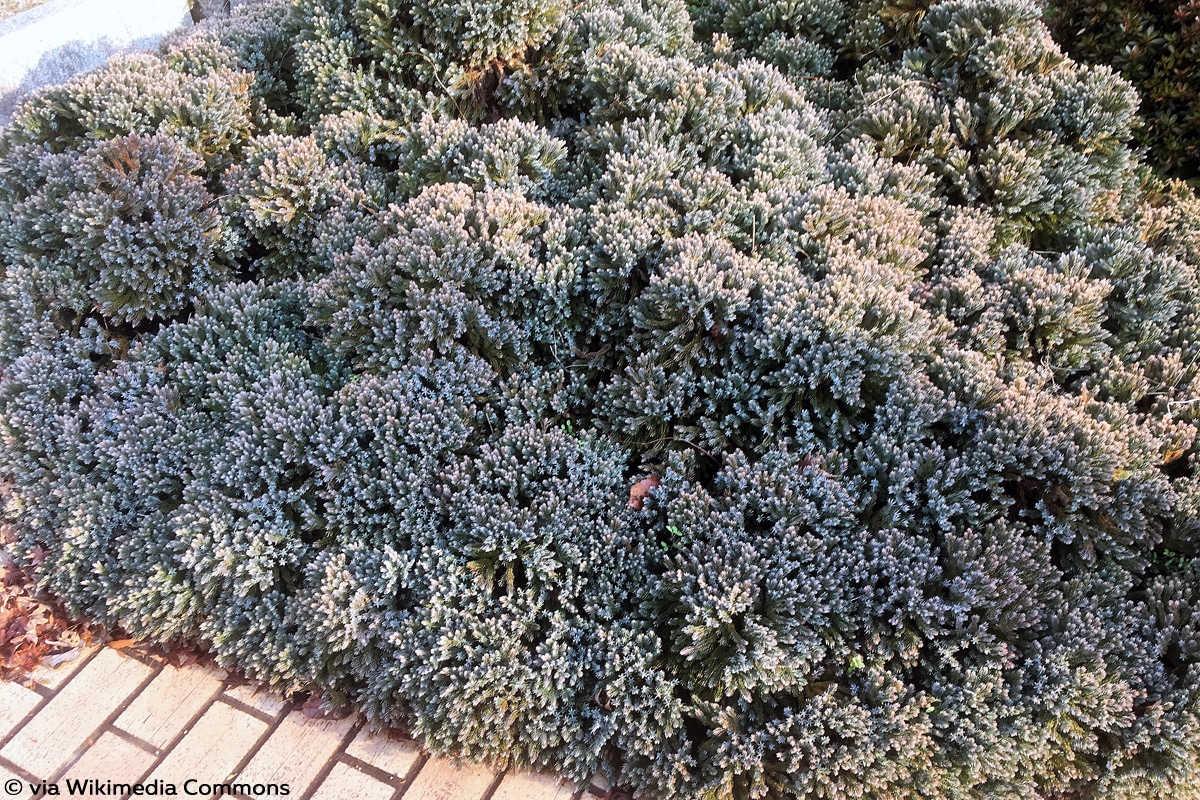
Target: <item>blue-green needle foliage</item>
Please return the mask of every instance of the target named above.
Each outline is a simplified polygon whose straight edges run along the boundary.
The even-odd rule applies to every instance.
[[[944,800],[1200,798],[1200,203],[1188,187],[1155,179],[1128,147],[1139,98],[1112,70],[1073,63],[1049,37],[1032,0],[810,2],[806,0],[269,0],[240,4],[231,18],[28,100],[0,137],[0,462],[13,554],[74,611],[148,639],[201,645],[254,678],[359,704],[374,723],[406,726],[437,752],[609,779],[658,800]]]

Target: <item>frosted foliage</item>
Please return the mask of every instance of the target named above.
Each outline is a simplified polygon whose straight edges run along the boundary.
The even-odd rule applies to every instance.
[[[182,311],[224,276],[220,262],[224,222],[214,207],[216,202],[201,178],[202,160],[171,137],[130,135],[98,143],[83,151],[44,156],[37,164],[41,185],[32,195],[15,204],[1,235],[11,278],[26,272],[39,287],[36,306],[81,315],[96,313],[119,324],[172,317]],[[36,150],[30,145],[12,150],[8,162],[30,158]]]
[[[443,3],[436,0],[258,0],[164,45],[28,99],[0,136],[0,464],[11,555],[72,610],[140,638],[202,647],[252,678],[361,708],[372,724],[403,726],[433,751],[584,780],[601,771],[614,786],[661,800],[1200,798],[1200,502],[1200,203],[1190,187],[1156,178],[1127,143],[1138,123],[1136,94],[1109,69],[1067,59],[1025,0],[697,0],[613,0]]]

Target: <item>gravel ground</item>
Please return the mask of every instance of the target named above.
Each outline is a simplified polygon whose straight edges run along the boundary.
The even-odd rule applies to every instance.
[[[4,19],[38,5],[41,4],[47,0],[0,0],[0,19]]]
[[[222,17],[227,16],[228,12],[226,9],[226,0],[194,0],[193,6],[199,10],[200,18]],[[0,0],[1,3],[7,0]]]
[[[37,6],[48,0],[0,0],[0,20]],[[201,18],[224,16],[227,14],[226,7],[226,0],[195,0],[195,5],[199,7]]]

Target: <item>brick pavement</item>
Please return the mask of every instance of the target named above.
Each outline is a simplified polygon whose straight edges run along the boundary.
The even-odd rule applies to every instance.
[[[70,796],[68,781],[94,780],[89,795],[120,797],[108,784],[175,785],[178,797],[214,795],[199,784],[243,784],[251,788],[243,797],[256,797],[252,789],[287,783],[289,797],[298,800],[582,800],[603,794],[601,786],[576,787],[547,775],[495,771],[485,767],[459,764],[424,752],[416,743],[397,736],[371,733],[358,713],[343,719],[311,719],[280,696],[230,682],[222,671],[200,666],[177,668],[156,659],[95,646],[59,667],[40,667],[26,684],[0,682],[0,797],[34,797],[30,785],[55,784],[62,796]],[[6,788],[11,780],[24,784],[16,794]]]

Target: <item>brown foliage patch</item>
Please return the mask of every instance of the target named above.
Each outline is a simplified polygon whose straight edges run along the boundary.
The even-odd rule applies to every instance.
[[[25,679],[43,661],[52,666],[71,660],[79,655],[80,648],[92,639],[94,631],[85,623],[75,622],[56,601],[38,594],[29,576],[16,566],[7,552],[0,548],[0,679],[17,681]],[[6,525],[0,533],[0,544],[9,544],[9,532]]]

